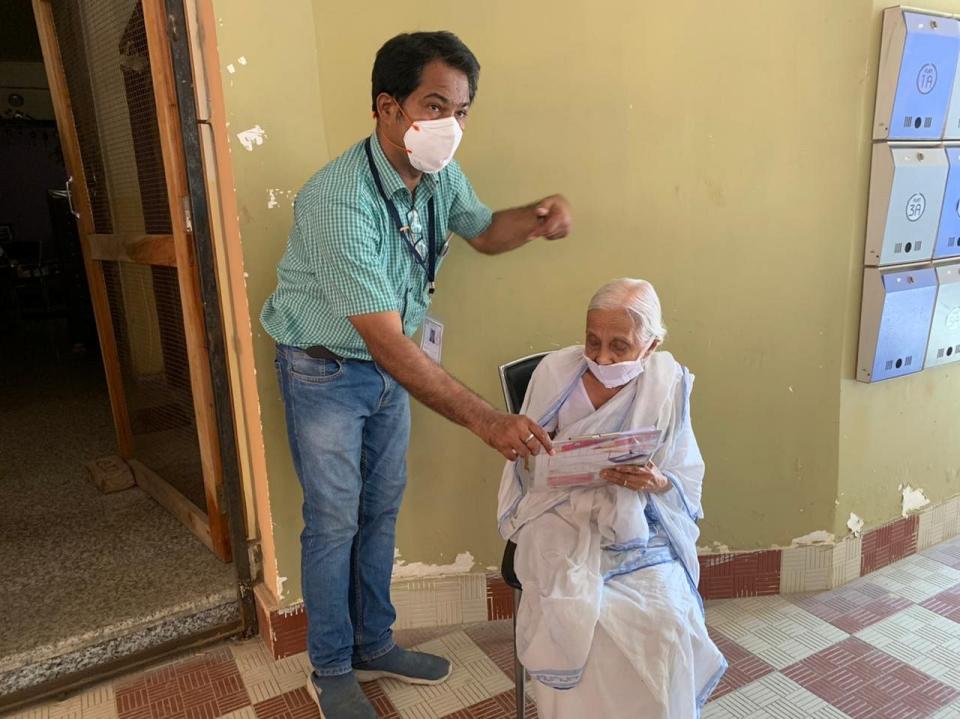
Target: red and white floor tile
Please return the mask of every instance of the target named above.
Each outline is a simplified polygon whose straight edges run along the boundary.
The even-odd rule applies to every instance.
[[[832,591],[809,595],[783,595],[708,602],[708,625],[731,666],[704,712],[704,719],[960,719],[960,538],[903,560]],[[86,690],[65,700],[31,707],[14,716],[30,719],[304,719],[319,716],[304,688],[309,667],[304,654],[274,662],[259,641],[223,644],[190,657]],[[509,621],[399,632],[400,642],[449,657],[455,666],[451,680],[438,687],[412,687],[391,681],[377,682],[364,687],[381,717],[392,719],[506,719],[514,716],[511,627]],[[528,702],[528,717],[536,717],[535,708]]]

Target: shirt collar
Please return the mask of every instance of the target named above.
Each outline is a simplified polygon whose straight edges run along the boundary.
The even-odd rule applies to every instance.
[[[392,197],[402,190],[409,197],[409,191],[402,179],[390,162],[383,151],[376,130],[371,134],[371,149],[375,165],[380,176],[384,191],[388,197]],[[423,173],[421,177],[420,189],[434,189],[436,178],[433,174]]]

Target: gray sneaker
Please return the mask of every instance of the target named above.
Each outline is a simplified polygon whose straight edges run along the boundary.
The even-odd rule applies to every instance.
[[[368,682],[385,678],[391,678],[408,684],[433,685],[443,683],[451,674],[451,664],[447,659],[426,653],[410,651],[395,646],[390,652],[372,661],[353,664],[354,672],[359,682]]]
[[[324,677],[312,672],[308,680],[306,689],[320,709],[321,715],[325,719],[377,719],[377,714],[359,685],[356,677],[352,672],[344,675]]]

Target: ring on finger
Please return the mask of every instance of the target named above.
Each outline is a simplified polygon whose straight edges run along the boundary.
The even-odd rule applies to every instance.
[[[528,444],[530,440],[534,438],[536,436],[535,435],[532,431],[523,441],[524,444]]]

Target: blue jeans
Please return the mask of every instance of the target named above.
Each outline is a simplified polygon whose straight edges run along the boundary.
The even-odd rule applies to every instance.
[[[308,653],[317,675],[332,676],[350,673],[353,663],[377,659],[395,647],[391,628],[396,616],[389,594],[394,555],[396,521],[406,481],[406,460],[410,423],[409,399],[406,390],[374,362],[314,359],[298,348],[278,345],[277,364],[293,460],[304,494],[301,546],[302,587],[308,622]]]

